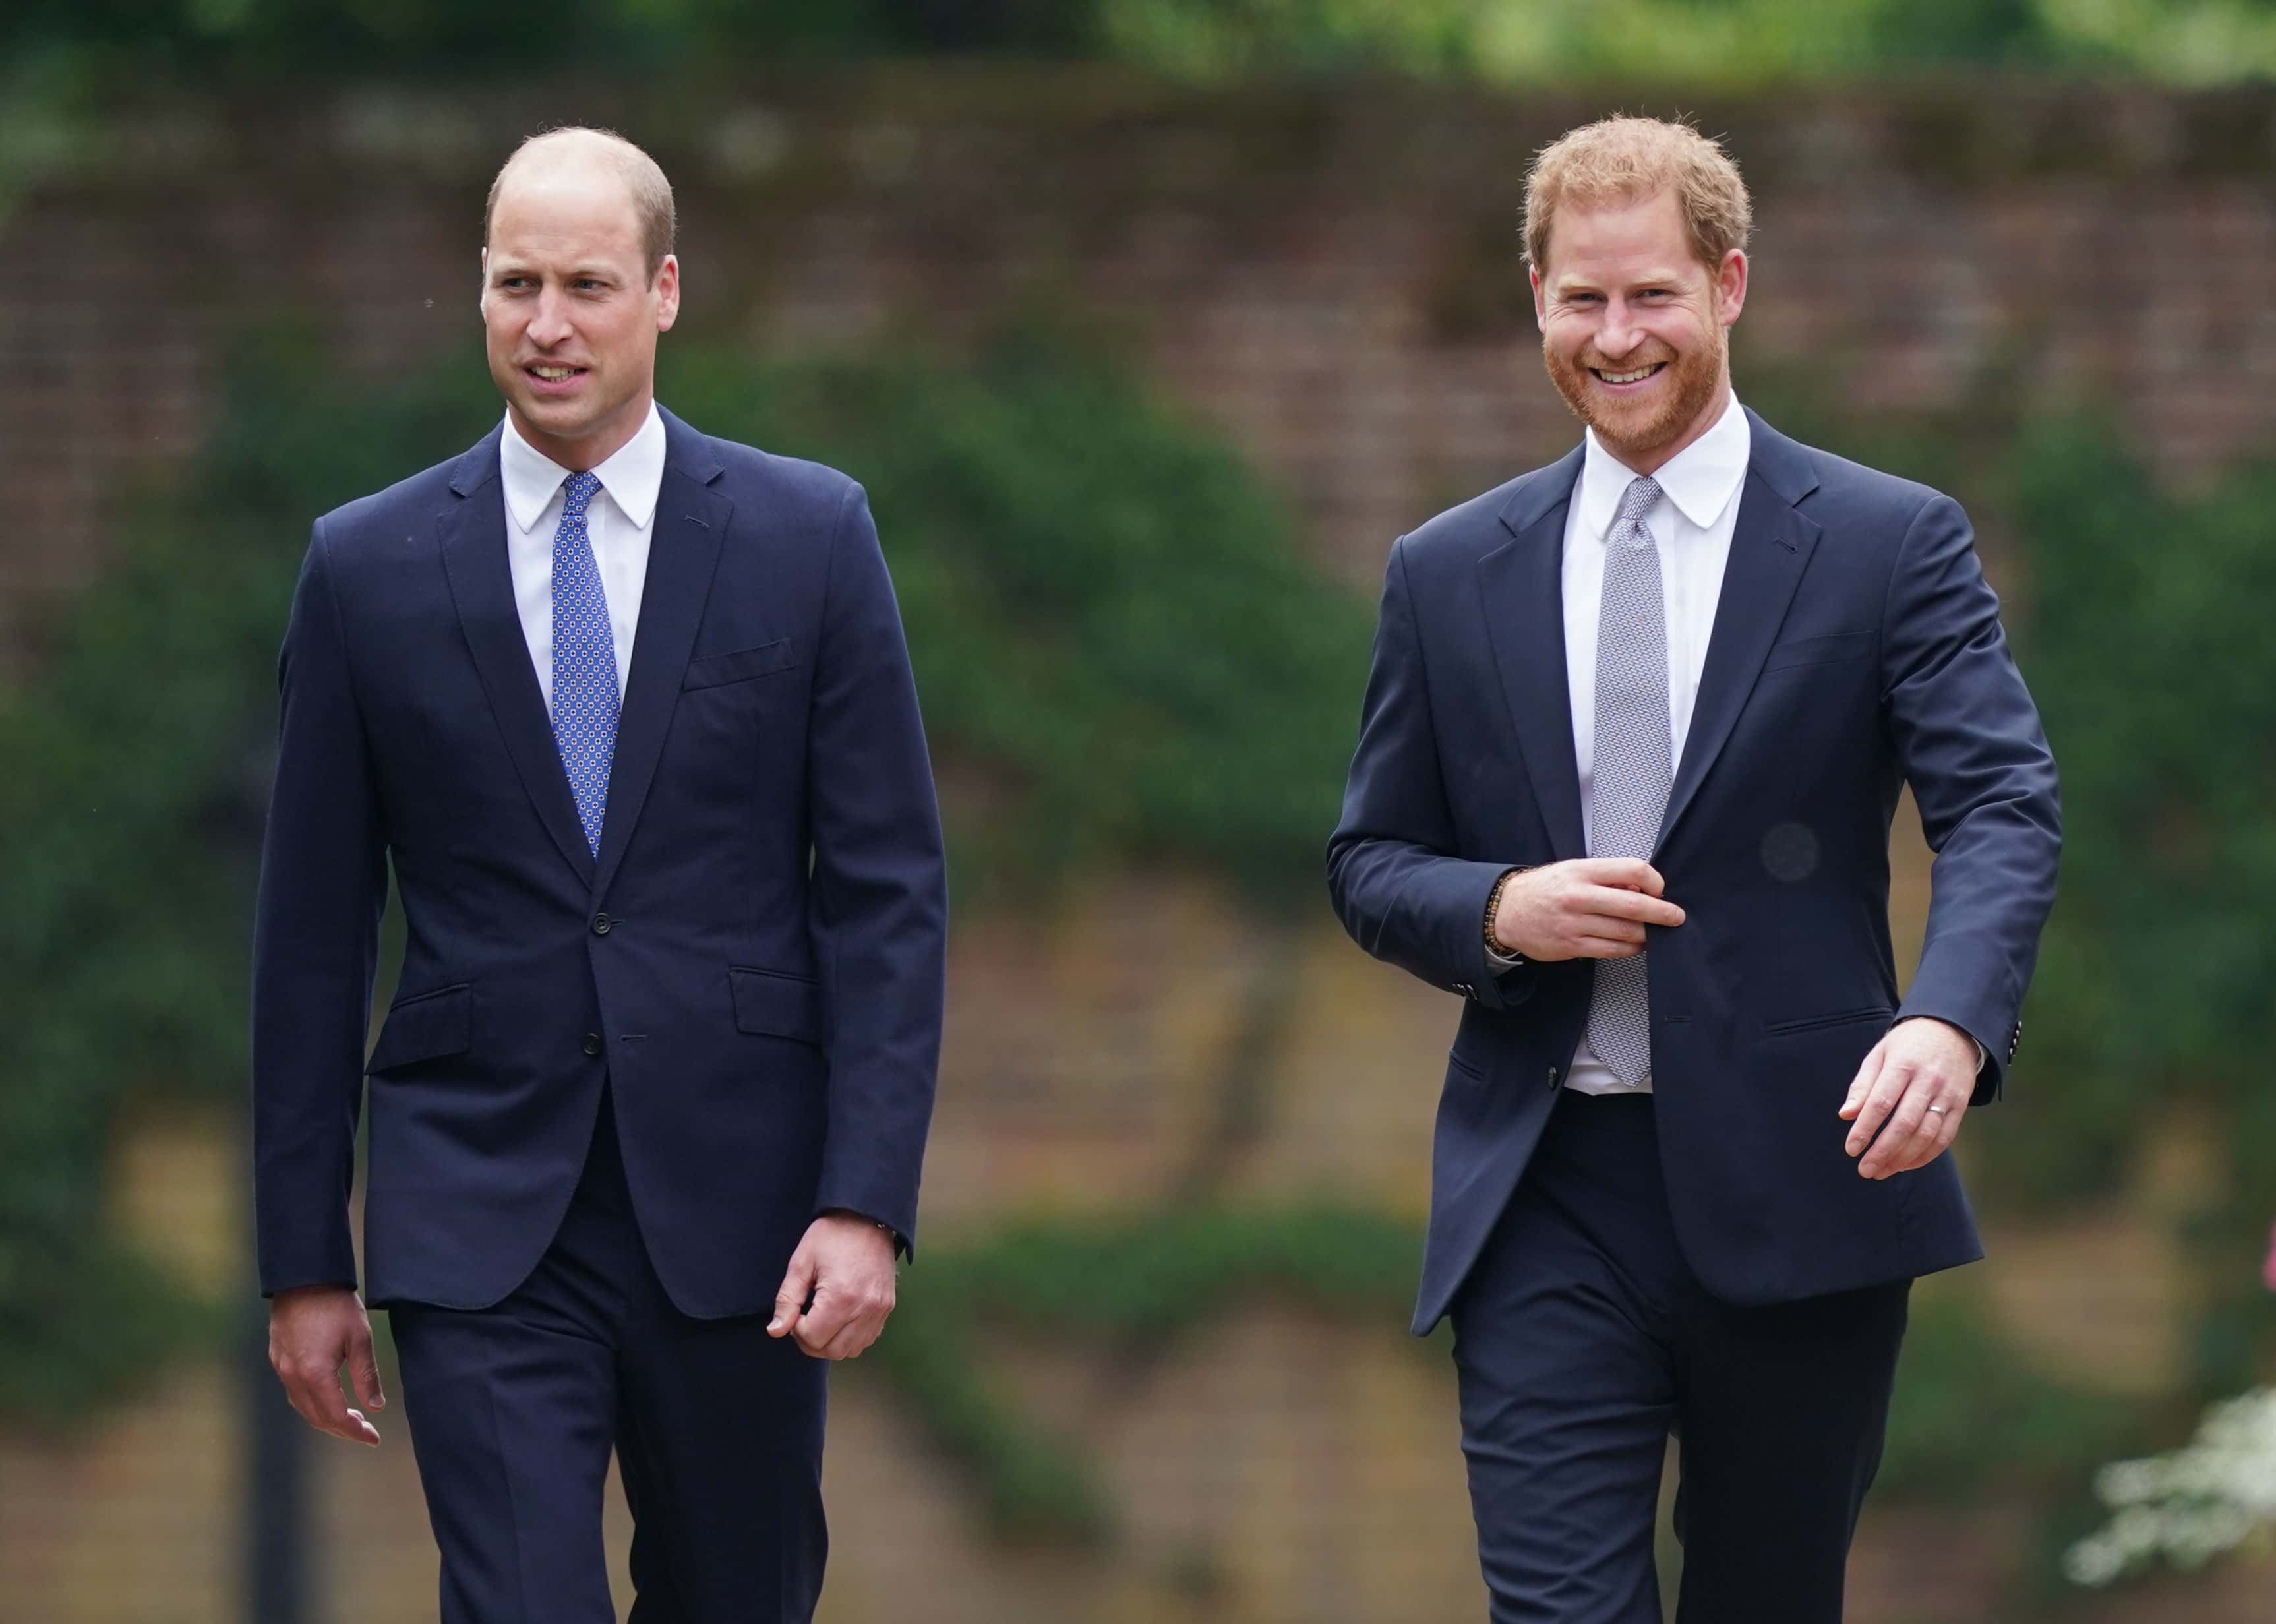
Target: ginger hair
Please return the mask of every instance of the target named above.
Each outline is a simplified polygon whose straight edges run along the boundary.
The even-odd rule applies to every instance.
[[[1645,118],[1614,117],[1572,130],[1539,153],[1528,176],[1523,231],[1528,262],[1537,272],[1544,270],[1556,211],[1567,203],[1584,208],[1638,201],[1673,189],[1680,205],[1691,251],[1712,271],[1730,249],[1744,249],[1751,231],[1751,202],[1735,163],[1720,145],[1688,125]]]

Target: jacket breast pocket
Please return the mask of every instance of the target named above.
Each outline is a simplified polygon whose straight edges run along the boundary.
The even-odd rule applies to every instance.
[[[819,984],[809,977],[762,968],[736,966],[729,968],[736,1028],[745,1033],[785,1038],[818,1046],[823,1040],[823,1026]]]
[[[465,983],[397,1000],[391,1007],[365,1069],[370,1074],[466,1051],[471,1047],[471,987]]]
[[[722,686],[770,676],[793,669],[797,664],[793,641],[787,637],[760,646],[691,659],[684,669],[682,691]]]
[[[1863,659],[1871,653],[1876,634],[1869,630],[1791,639],[1772,645],[1763,666],[1764,673],[1780,669]]]

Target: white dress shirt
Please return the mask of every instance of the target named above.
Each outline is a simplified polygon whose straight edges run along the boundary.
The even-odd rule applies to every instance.
[[[620,697],[627,682],[666,451],[666,436],[659,413],[652,403],[648,416],[631,440],[593,470],[603,489],[588,508],[588,531],[610,614]],[[552,652],[552,550],[566,497],[563,486],[572,472],[551,460],[520,436],[509,415],[501,437],[500,461],[511,578],[520,624],[549,716],[551,710]]]
[[[1733,538],[1751,440],[1749,421],[1734,395],[1713,426],[1652,474],[1663,494],[1643,516],[1658,547],[1666,618],[1672,763],[1680,763],[1694,710]],[[1584,838],[1593,839],[1594,732],[1598,621],[1610,530],[1624,493],[1635,476],[1590,431],[1587,433],[1582,468],[1567,510],[1562,565],[1563,611],[1569,698]],[[1650,1075],[1632,1086],[1620,1081],[1594,1053],[1584,1032],[1566,1086],[1590,1094],[1650,1091]]]

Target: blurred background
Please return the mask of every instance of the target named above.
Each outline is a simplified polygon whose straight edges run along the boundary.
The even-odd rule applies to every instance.
[[[1961,1150],[1992,1257],[1919,1288],[1886,1460],[1853,1561],[1853,1620],[2276,1620],[2276,1584],[2250,1550],[2084,1587],[2064,1552],[2106,1519],[2101,1464],[2187,1443],[2207,1404],[2271,1377],[2276,1315],[2259,1269],[2276,1210],[2276,1096],[2263,1074],[2276,937],[2276,4],[2249,0],[582,0],[528,11],[411,0],[15,0],[0,27],[0,1617],[29,1624],[372,1624],[433,1617],[435,1563],[398,1404],[376,1454],[302,1435],[261,1358],[244,1168],[246,953],[285,605],[312,516],[461,450],[498,414],[480,358],[475,254],[488,179],[522,135],[562,121],[612,125],[651,149],[679,187],[687,305],[664,350],[664,401],[710,432],[841,465],[868,482],[904,603],[951,823],[958,917],[924,1252],[884,1343],[837,1382],[827,1473],[836,1543],[827,1623],[1352,1624],[1483,1617],[1445,1344],[1406,1338],[1450,999],[1362,957],[1331,921],[1318,866],[1353,738],[1382,558],[1398,532],[1568,447],[1577,434],[1539,370],[1516,230],[1525,165],[1541,144],[1610,110],[1690,116],[1730,143],[1757,204],[1753,295],[1734,347],[1738,391],[1789,432],[1951,490],[1967,504],[2065,772],[2067,874],[2006,1103],[1972,1117]],[[2267,1456],[2230,1451],[2242,1511],[2212,1486],[2175,1509],[2219,1524],[2185,1559],[2267,1530]],[[1908,811],[1895,834],[1900,970],[1916,952],[1927,858]]]

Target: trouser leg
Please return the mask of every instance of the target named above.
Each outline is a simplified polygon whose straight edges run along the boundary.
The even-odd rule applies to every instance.
[[[618,1396],[615,1341],[626,1259],[621,1188],[611,1189],[606,1149],[597,1147],[554,1241],[528,1279],[497,1305],[472,1312],[405,1303],[391,1309],[406,1416],[441,1559],[442,1624],[616,1624],[603,1549],[603,1497]]]
[[[1841,1624],[1846,1561],[1860,1509],[1879,1461],[1910,1282],[1900,1282],[1769,1306],[1737,1307],[1703,1298],[1683,1317],[1676,1336],[1681,1477],[1677,1522],[1685,1553],[1678,1614],[1680,1624]]]
[[[767,1337],[764,1315],[703,1322],[679,1315],[656,1288],[649,1312],[635,1316],[626,1346],[618,1419],[618,1457],[633,1522],[634,1624],[808,1624],[818,1601],[828,1544],[820,1486],[827,1365],[800,1352],[793,1339]]]
[[[633,1624],[808,1624],[816,1605],[828,1546],[820,1485],[828,1364],[765,1332],[768,1314],[694,1319],[674,1307],[627,1217],[636,1241],[625,1267],[614,1424],[620,1474],[634,1525],[631,1557]]]
[[[1559,1101],[1556,1114],[1453,1309],[1464,1448],[1492,1624],[1659,1624],[1661,1614],[1652,1547],[1653,1519],[1674,1403],[1673,1369],[1664,1325],[1666,1300],[1682,1279],[1658,1175],[1648,1098],[1599,1100],[1575,1096]]]

